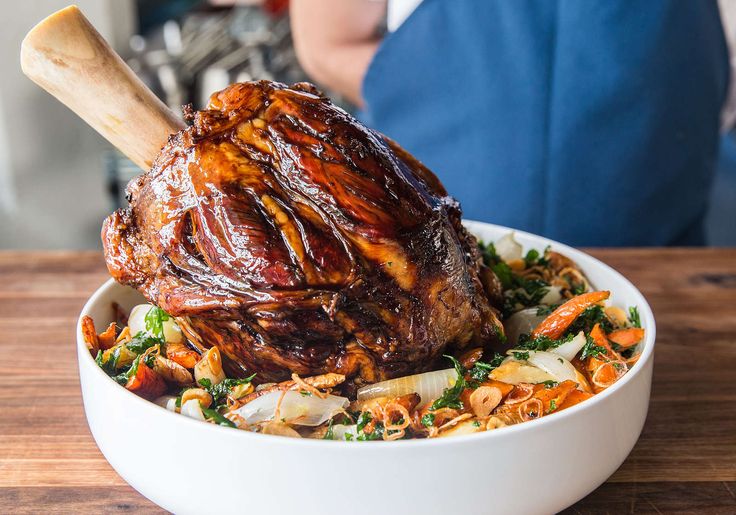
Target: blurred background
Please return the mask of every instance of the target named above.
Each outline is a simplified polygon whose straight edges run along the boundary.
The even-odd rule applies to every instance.
[[[13,4],[13,16],[0,17],[0,62],[6,64],[0,84],[0,249],[80,249],[100,247],[99,232],[103,218],[125,202],[123,195],[124,185],[141,171],[117,152],[73,113],[24,77],[17,62],[22,38],[33,25],[49,14],[67,5],[69,0],[30,0]],[[78,0],[77,4],[102,34],[164,102],[178,112],[182,104],[191,103],[200,108],[211,93],[233,82],[254,79],[271,79],[289,83],[309,79],[297,62],[292,43],[288,15],[288,0],[274,0],[243,2],[201,2],[189,0]],[[722,141],[719,164],[707,221],[707,240],[709,245],[736,245],[736,146],[733,134],[725,134]],[[727,37],[736,35],[736,20],[725,15]],[[348,110],[354,110],[350,104],[327,88],[327,92]]]

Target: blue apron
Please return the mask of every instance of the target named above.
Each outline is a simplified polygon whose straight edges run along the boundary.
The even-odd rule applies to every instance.
[[[642,0],[425,0],[397,31],[386,36],[369,68],[363,84],[366,123],[393,138],[434,171],[463,206],[464,217],[506,225],[581,246],[702,244],[704,217],[717,154],[719,118],[728,83],[728,54],[715,1]]]

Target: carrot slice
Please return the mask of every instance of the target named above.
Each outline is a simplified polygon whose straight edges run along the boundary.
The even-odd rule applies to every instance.
[[[116,342],[116,325],[114,321],[107,328],[104,332],[98,334],[98,342],[101,349],[106,350],[113,347]]]
[[[591,329],[590,336],[593,340],[596,346],[599,346],[605,348],[605,353],[609,358],[614,359],[620,359],[620,355],[613,350],[611,346],[608,338],[600,326],[600,324],[595,324],[595,326]]]
[[[611,292],[607,291],[597,291],[582,294],[572,298],[560,306],[556,309],[536,327],[532,333],[532,337],[545,336],[555,339],[560,338],[565,331],[585,309],[590,307],[609,298]]]
[[[558,410],[562,410],[568,408],[577,404],[593,396],[593,394],[580,391],[581,390],[574,390],[569,393],[562,404],[558,408]]]
[[[644,336],[644,329],[632,327],[613,331],[608,335],[608,339],[622,347],[628,348],[640,342]]]
[[[161,376],[141,361],[134,376],[130,377],[125,385],[125,388],[148,400],[152,400],[164,394],[166,390],[166,384]]]

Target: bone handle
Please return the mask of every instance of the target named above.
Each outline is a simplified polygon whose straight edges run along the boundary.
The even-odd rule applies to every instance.
[[[184,127],[183,122],[151,92],[106,42],[76,6],[70,6],[55,13],[39,23],[26,36],[21,47],[21,67],[27,76],[67,106],[140,167],[147,171],[169,136]]]

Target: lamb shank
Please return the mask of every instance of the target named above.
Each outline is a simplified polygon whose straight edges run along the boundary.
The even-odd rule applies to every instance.
[[[294,372],[304,376],[338,371],[359,384],[423,371],[436,367],[442,354],[472,347],[494,348],[503,332],[494,304],[500,293],[498,281],[482,263],[475,238],[462,227],[460,207],[431,172],[392,141],[367,128],[307,84],[285,85],[265,81],[235,84],[213,95],[204,111],[185,113],[190,126],[171,137],[149,171],[128,184],[129,207],[115,212],[104,223],[102,234],[107,265],[114,279],[137,289],[150,301],[176,317],[193,344],[203,350],[214,345],[222,351],[233,375],[257,372],[259,381],[281,381]]]

